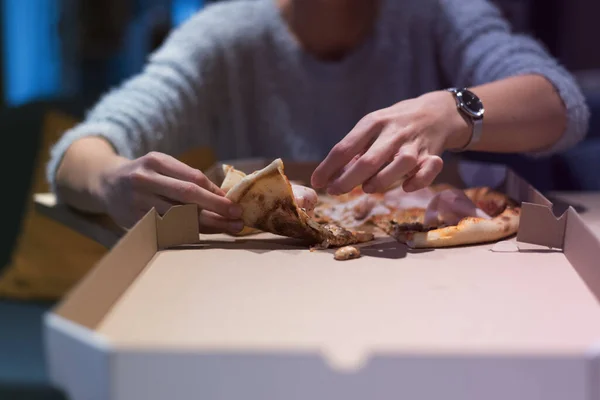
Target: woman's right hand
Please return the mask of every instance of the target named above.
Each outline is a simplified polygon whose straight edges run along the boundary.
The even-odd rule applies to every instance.
[[[189,166],[166,154],[152,152],[135,160],[121,159],[102,173],[98,188],[101,201],[107,213],[119,224],[126,227],[132,226],[153,207],[163,216],[173,205],[190,204],[197,204],[200,210],[199,217],[200,233],[217,233],[221,232],[238,233],[243,229],[243,223],[240,219],[242,212],[240,207],[226,198],[224,192],[200,171]]]

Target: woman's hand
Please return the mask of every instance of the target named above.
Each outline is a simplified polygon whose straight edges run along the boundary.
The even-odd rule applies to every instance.
[[[200,232],[205,233],[230,232],[235,234],[243,229],[243,223],[239,219],[242,214],[241,208],[225,197],[225,193],[201,172],[165,154],[153,152],[134,160],[120,159],[102,174],[99,185],[99,195],[106,211],[117,223],[127,227],[132,226],[153,207],[162,215],[175,205],[186,204],[197,204],[200,209],[199,218]]]
[[[312,186],[318,189],[326,187],[329,194],[337,195],[349,192],[355,187],[362,184],[364,191],[368,193],[384,191],[399,180],[405,179],[403,185],[404,191],[414,191],[430,185],[442,169],[443,163],[440,156],[445,149],[463,147],[469,139],[470,127],[457,110],[455,101],[451,93],[444,91],[437,91],[412,99],[400,102],[388,108],[371,113],[362,119],[349,134],[336,145],[321,164],[315,170],[312,177]]]

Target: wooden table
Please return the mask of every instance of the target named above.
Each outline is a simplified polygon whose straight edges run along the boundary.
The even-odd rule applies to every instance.
[[[62,204],[58,204],[55,195],[51,193],[40,193],[34,195],[34,201],[36,210],[47,217],[56,221],[99,243],[107,248],[111,248],[125,234],[126,230],[118,226],[109,218],[105,216],[91,215],[80,212]]]
[[[100,243],[108,248],[112,247],[123,235],[126,231],[104,216],[95,216],[84,214],[64,205],[57,204],[55,196],[50,193],[41,193],[35,195],[34,199],[37,210],[48,217],[53,219]],[[596,235],[600,238],[600,192],[551,192],[546,194],[547,198],[555,204],[554,210],[556,215],[560,216],[569,206],[573,206],[585,220],[588,225]]]

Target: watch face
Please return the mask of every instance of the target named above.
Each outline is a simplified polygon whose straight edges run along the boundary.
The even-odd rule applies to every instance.
[[[482,117],[484,110],[483,105],[481,101],[475,94],[468,90],[463,90],[459,92],[461,104],[466,111],[475,117]]]

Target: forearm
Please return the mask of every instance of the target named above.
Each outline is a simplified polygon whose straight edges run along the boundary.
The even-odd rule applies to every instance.
[[[103,175],[108,169],[113,168],[125,161],[123,157],[118,156],[107,141],[99,137],[90,136],[76,141],[68,148],[56,172],[56,186],[59,197],[66,203],[83,211],[97,213],[106,213],[105,207],[100,198],[101,183]]]
[[[549,149],[560,139],[566,128],[567,120],[567,112],[560,97],[550,82],[541,76],[535,75],[524,75],[509,78],[470,88],[476,94],[480,97],[485,108],[483,131],[480,141],[468,149],[474,151],[505,153],[522,153],[543,151]],[[471,133],[471,126],[467,124],[457,112],[456,130],[451,137],[448,144],[448,148],[459,148],[468,143]]]

